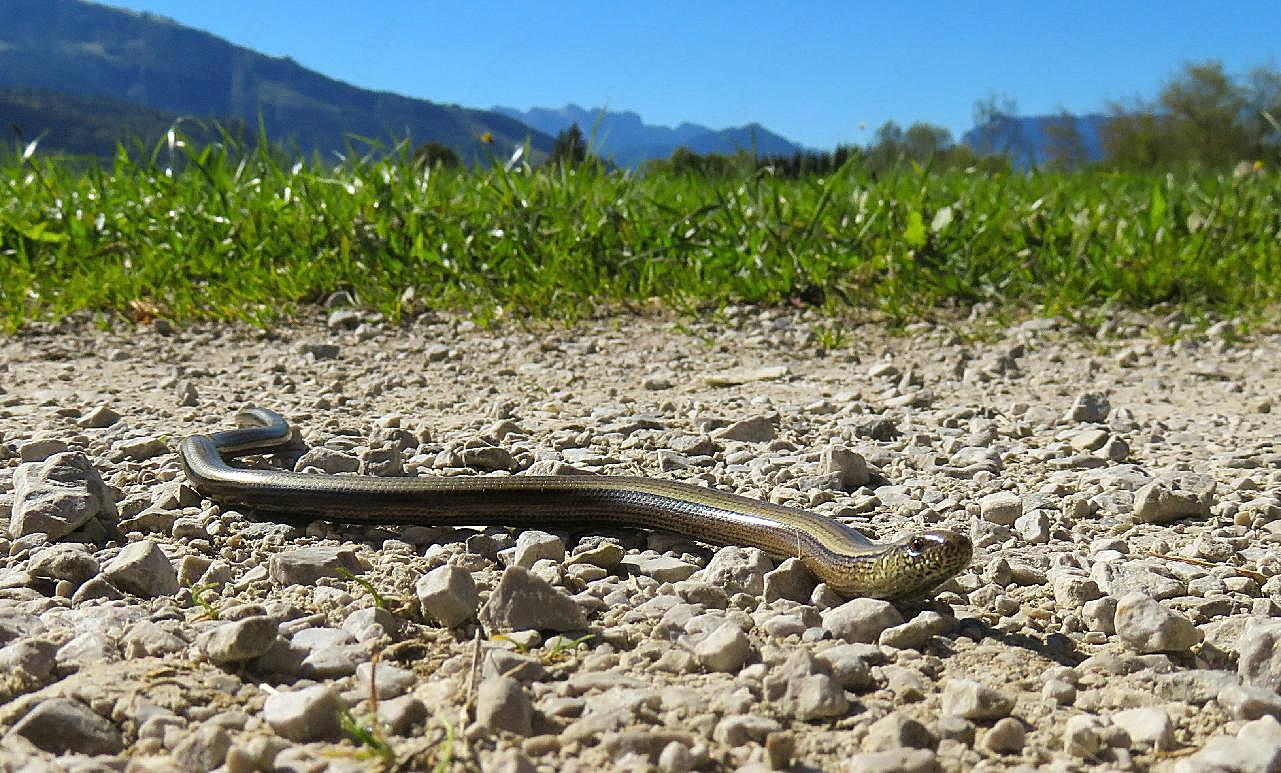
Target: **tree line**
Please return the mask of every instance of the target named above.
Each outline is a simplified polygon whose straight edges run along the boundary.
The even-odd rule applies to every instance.
[[[1271,65],[1258,66],[1238,77],[1227,73],[1220,61],[1187,64],[1164,84],[1155,98],[1111,103],[1097,128],[1103,157],[1093,157],[1082,133],[1082,118],[1065,112],[1038,121],[1037,136],[1030,136],[1026,120],[1018,118],[1017,104],[1008,98],[990,96],[975,103],[975,129],[964,144],[956,142],[947,128],[919,121],[904,128],[892,120],[879,127],[868,145],[839,145],[831,151],[800,151],[787,155],[760,155],[750,151],[701,154],[680,146],[668,158],[646,162],[641,171],[717,177],[769,169],[773,174],[788,178],[830,174],[852,162],[874,177],[910,165],[931,169],[960,168],[995,171],[1038,166],[1060,171],[1090,166],[1115,170],[1201,168],[1222,169],[1246,162],[1281,160],[1281,71]],[[548,163],[555,166],[591,164],[609,167],[589,153],[581,131],[576,125],[560,133]]]

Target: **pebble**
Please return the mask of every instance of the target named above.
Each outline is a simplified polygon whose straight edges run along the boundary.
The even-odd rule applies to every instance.
[[[731,622],[725,622],[703,638],[694,648],[694,654],[700,664],[708,670],[730,673],[735,673],[744,665],[751,654],[751,646],[747,637],[738,626]]]
[[[1238,654],[1237,672],[1246,684],[1281,693],[1281,623],[1264,623],[1247,627],[1237,646]]]
[[[859,454],[845,446],[828,446],[820,454],[819,475],[836,475],[839,489],[845,491],[852,491],[868,484],[870,477],[866,460]]]
[[[1113,724],[1125,731],[1133,745],[1162,752],[1174,748],[1174,725],[1166,709],[1154,707],[1145,707],[1120,710],[1112,713],[1109,718]]]
[[[783,729],[779,722],[768,717],[744,714],[725,716],[716,724],[712,734],[713,740],[720,744],[731,747],[738,747],[750,741],[763,742],[768,735]]]
[[[510,563],[527,569],[533,566],[536,561],[544,559],[559,562],[563,561],[565,557],[565,547],[561,538],[545,532],[534,530],[525,530],[518,537],[510,559]]]
[[[102,567],[102,576],[113,585],[123,591],[145,598],[172,595],[180,589],[176,570],[155,540],[146,539],[128,545]]]
[[[71,753],[88,755],[113,754],[124,749],[124,739],[118,728],[80,701],[70,698],[53,697],[42,700],[12,726],[10,733],[24,738],[40,749],[58,755]]]
[[[1014,700],[1009,695],[971,679],[953,678],[947,680],[943,687],[941,713],[973,720],[999,719],[1008,716],[1014,706]]]
[[[489,631],[506,630],[533,630],[576,631],[586,628],[587,622],[582,608],[571,598],[542,579],[519,566],[508,566],[479,614],[480,621]]]
[[[532,732],[533,706],[519,681],[511,677],[497,676],[484,680],[477,689],[476,708],[476,721],[483,727],[491,731],[506,731],[522,736],[529,736]]]
[[[902,615],[894,605],[887,601],[868,598],[858,598],[826,611],[822,615],[822,625],[835,638],[850,642],[875,642],[887,628],[900,625],[904,622]]]
[[[934,752],[927,749],[909,749],[905,748],[855,754],[848,758],[846,770],[864,773],[935,773],[938,769],[938,762]]]
[[[278,735],[294,741],[303,742],[335,739],[341,734],[340,715],[346,704],[332,686],[319,684],[297,690],[277,692],[269,695],[262,706],[263,718]]]
[[[1189,517],[1207,517],[1210,513],[1214,486],[1203,486],[1196,488],[1183,488],[1183,481],[1176,479],[1157,479],[1135,492],[1133,507],[1135,521],[1142,523],[1166,523]]]
[[[222,623],[201,633],[196,643],[211,661],[220,665],[229,665],[253,659],[266,654],[277,640],[277,624],[275,620],[266,616],[253,616],[232,622]]]
[[[41,461],[31,461],[20,464],[13,474],[14,496],[8,534],[14,539],[42,532],[52,541],[59,540],[98,515],[114,518],[116,511],[115,505],[98,471],[82,453],[60,451]]]
[[[703,570],[697,573],[697,579],[725,589],[727,593],[746,593],[753,596],[761,596],[764,591],[764,576],[775,568],[773,562],[759,549],[734,546],[727,546],[719,549]]]
[[[861,748],[866,751],[879,751],[904,748],[932,749],[938,741],[929,730],[919,721],[895,712],[878,719],[869,726]]]
[[[775,435],[774,423],[768,416],[755,416],[734,422],[711,433],[713,439],[722,441],[727,440],[754,443],[763,443],[774,439]]]
[[[979,746],[980,750],[992,755],[1016,754],[1022,751],[1026,742],[1026,729],[1021,721],[1013,717],[1006,717],[996,721],[982,736]]]
[[[99,405],[85,413],[75,421],[78,426],[91,429],[103,429],[113,425],[121,419],[119,414],[106,405]]]
[[[416,594],[424,615],[447,628],[455,627],[469,620],[475,619],[479,602],[478,590],[471,573],[456,565],[448,564],[432,570],[420,578],[415,585]]]
[[[1139,653],[1174,652],[1185,652],[1202,640],[1202,632],[1187,618],[1167,609],[1157,601],[1138,591],[1121,597],[1117,603],[1114,620],[1116,633],[1127,646]]]
[[[172,758],[181,769],[193,771],[202,770],[214,770],[222,765],[231,746],[231,735],[222,726],[202,725],[186,735],[173,749]]]
[[[986,495],[979,500],[980,516],[983,520],[1003,526],[1012,526],[1023,513],[1023,503],[1019,496],[1011,492],[1003,491]]]
[[[322,577],[341,577],[341,569],[356,575],[364,570],[356,556],[354,548],[347,546],[313,546],[293,549],[275,553],[268,559],[267,570],[271,580],[281,585],[313,585]]]

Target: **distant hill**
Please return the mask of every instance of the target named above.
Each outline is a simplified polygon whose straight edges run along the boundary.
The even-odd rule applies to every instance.
[[[1061,116],[1012,116],[999,118],[969,130],[962,136],[961,143],[982,154],[1010,154],[1018,168],[1041,165],[1050,160],[1053,130],[1061,121]],[[1108,116],[1097,114],[1071,116],[1086,161],[1095,162],[1104,158],[1104,149],[1101,137],[1103,128],[1109,120]]]
[[[301,150],[336,151],[344,148],[344,133],[386,140],[410,138],[414,145],[433,140],[452,147],[466,159],[484,151],[478,139],[489,132],[497,152],[506,153],[529,137],[534,151],[540,155],[551,151],[552,139],[507,116],[354,87],[305,68],[290,59],[269,57],[164,18],[73,0],[1,0],[0,5],[0,87],[31,88],[124,100],[167,113],[222,119],[240,119],[255,127],[261,114],[272,140],[296,143]]]
[[[746,126],[719,130],[687,122],[675,127],[647,124],[634,112],[585,109],[573,103],[559,109],[533,108],[525,112],[509,107],[495,106],[493,111],[522,122],[537,130],[553,136],[575,123],[592,142],[594,152],[624,167],[635,167],[649,159],[666,158],[678,147],[682,146],[699,153],[733,153],[739,150],[754,150],[761,155],[790,155],[805,148],[754,123]]]
[[[141,150],[148,153],[180,117],[175,113],[149,108],[112,98],[69,94],[39,89],[17,88],[0,88],[0,131],[5,136],[0,144],[16,147],[39,139],[37,153],[106,158],[114,156],[118,145],[123,144],[132,156],[136,151],[135,141],[144,143]],[[181,127],[184,135],[195,144],[202,145],[217,140],[219,135],[211,123],[185,122]],[[230,122],[223,127],[234,134],[244,132],[244,122]]]

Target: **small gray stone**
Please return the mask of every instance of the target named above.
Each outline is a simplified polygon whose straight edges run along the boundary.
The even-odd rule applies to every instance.
[[[464,448],[461,452],[463,465],[481,471],[493,471],[497,470],[514,471],[518,466],[510,451],[500,447],[492,446],[483,446],[472,448]]]
[[[179,406],[186,407],[193,407],[199,404],[199,393],[194,383],[188,380],[182,382],[178,385],[177,398],[176,402]]]
[[[125,659],[133,659],[145,657],[158,657],[187,650],[188,642],[173,632],[172,627],[147,620],[139,620],[129,626],[119,643],[120,651]]]
[[[819,475],[837,474],[839,482],[839,488],[846,491],[851,491],[867,484],[870,478],[866,461],[861,455],[843,446],[829,446],[820,454]]]
[[[44,699],[15,723],[10,732],[26,739],[39,748],[52,754],[115,754],[124,748],[123,736],[113,723],[102,717],[78,700],[57,697]]]
[[[332,686],[322,684],[287,692],[278,692],[268,696],[263,706],[263,718],[278,735],[294,741],[303,742],[334,739],[340,735],[340,713],[345,707],[345,703]]]
[[[748,638],[736,624],[726,621],[706,636],[694,648],[694,655],[702,665],[709,670],[735,674],[746,662],[751,653],[751,647]]]
[[[1063,735],[1064,751],[1071,755],[1092,761],[1097,759],[1100,754],[1107,746],[1107,734],[1103,720],[1092,714],[1077,714],[1068,718],[1064,726]]]
[[[119,421],[120,415],[106,405],[99,405],[82,415],[76,422],[78,426],[91,429],[100,429],[108,427]]]
[[[19,458],[24,463],[46,462],[52,456],[68,452],[69,447],[65,441],[57,438],[35,438],[18,443],[17,450]]]
[[[805,649],[796,649],[784,662],[769,669],[763,681],[763,693],[767,701],[778,705],[801,721],[845,715],[849,705],[841,684],[829,674],[826,662],[816,658]]]
[[[904,748],[856,754],[848,758],[845,770],[863,773],[935,773],[939,768],[935,753],[927,749]]]
[[[42,550],[30,561],[28,569],[32,576],[67,581],[77,586],[99,573],[100,567],[98,561],[80,546],[66,545],[55,545]]]
[[[723,588],[730,594],[741,592],[754,596],[761,596],[764,590],[764,575],[775,568],[772,562],[760,549],[728,546],[719,549],[703,570],[698,572],[697,579]]]
[[[526,737],[532,733],[533,707],[520,682],[510,677],[497,676],[484,680],[477,691],[476,710],[476,721],[483,727],[492,731],[506,731]]]
[[[887,601],[868,598],[859,598],[825,611],[822,616],[823,627],[836,638],[851,642],[860,642],[867,643],[876,642],[884,629],[904,623],[903,617],[894,605]]]
[[[625,551],[619,544],[609,541],[602,541],[589,548],[577,552],[565,562],[567,566],[579,564],[588,564],[609,570],[618,567],[625,555]]]
[[[372,682],[377,696],[380,700],[394,698],[407,692],[419,681],[419,677],[411,671],[386,662],[379,663],[376,667],[369,661],[356,666],[355,675],[362,688],[367,692]]]
[[[36,533],[45,533],[51,542],[60,539],[98,515],[114,518],[117,511],[113,500],[99,473],[84,455],[79,453],[57,453],[42,461],[21,464],[13,473],[14,498],[8,533],[15,539]]]
[[[363,474],[379,477],[398,477],[404,474],[403,457],[400,448],[394,445],[385,447],[371,448],[362,453],[360,457],[360,469]]]
[[[479,601],[477,588],[471,573],[457,565],[447,564],[432,570],[418,580],[415,587],[417,596],[424,614],[449,629],[475,617]]]
[[[1073,404],[1064,417],[1064,421],[1087,423],[1104,423],[1111,409],[1110,401],[1104,396],[1096,393],[1082,393],[1077,396]]]
[[[234,664],[258,657],[268,652],[276,641],[278,629],[277,623],[273,618],[258,615],[227,623],[222,623],[201,633],[197,638],[197,644],[212,662],[222,665]]]
[[[300,353],[316,361],[336,359],[339,355],[340,351],[340,347],[336,344],[314,343],[304,343],[299,345],[298,349]]]
[[[534,682],[543,680],[546,676],[546,670],[538,658],[504,649],[490,648],[485,655],[482,671],[487,676],[509,676],[523,682]]]
[[[0,648],[0,673],[11,675],[33,686],[45,683],[55,672],[57,647],[51,642],[43,639],[25,638],[10,643]]]
[[[508,566],[479,614],[480,621],[491,632],[502,630],[535,630],[576,631],[586,628],[586,619],[582,609],[573,599],[522,567]]]
[[[729,715],[718,722],[713,730],[712,739],[721,744],[731,747],[739,747],[750,741],[763,742],[770,733],[781,730],[782,726],[776,720],[766,717],[745,714]]]
[[[268,574],[273,581],[282,585],[314,585],[317,580],[323,577],[341,577],[340,569],[356,574],[363,571],[354,549],[348,546],[313,546],[282,551],[271,556],[268,561]]]
[[[1017,494],[1007,491],[1000,491],[983,496],[979,501],[980,509],[980,516],[983,520],[1003,526],[1010,527],[1023,513],[1023,502]]]
[[[172,751],[172,758],[180,769],[192,771],[210,771],[222,766],[231,745],[231,738],[226,729],[217,725],[204,724],[187,734]]]
[[[512,555],[510,560],[512,564],[528,569],[532,567],[536,561],[545,559],[557,562],[563,561],[565,557],[565,547],[561,538],[546,532],[535,530],[526,530],[519,535]]]
[[[1281,769],[1281,745],[1268,739],[1245,738],[1220,735],[1212,738],[1195,754],[1181,759],[1173,768],[1173,773],[1273,773]]]
[[[1014,698],[972,679],[949,678],[944,687],[941,704],[941,713],[976,720],[997,719],[1008,716],[1014,706]]]
[[[172,595],[180,589],[176,569],[156,542],[146,539],[128,545],[102,568],[102,577],[121,590],[143,598]]]
[[[1232,685],[1223,688],[1216,697],[1216,701],[1238,719],[1252,720],[1267,716],[1272,716],[1281,719],[1281,696],[1269,689],[1247,685]],[[0,658],[2,664],[4,658]]]
[[[1017,753],[1023,750],[1026,740],[1026,729],[1021,721],[1013,717],[1006,717],[999,720],[983,735],[979,745],[980,749],[990,754],[1010,754]]]
[[[1258,624],[1247,627],[1238,644],[1239,653],[1237,671],[1246,684],[1263,688],[1281,693],[1281,623]]]
[[[392,733],[398,735],[406,735],[412,727],[424,721],[429,714],[423,701],[410,693],[386,700],[380,700],[378,704],[377,715],[380,722]]]
[[[1173,652],[1185,652],[1202,640],[1202,633],[1189,619],[1167,609],[1155,600],[1137,591],[1119,598],[1114,620],[1117,634],[1126,645],[1140,653]]]
[[[1143,707],[1122,710],[1114,712],[1109,716],[1113,724],[1125,731],[1131,740],[1132,746],[1155,751],[1167,751],[1174,746],[1174,725],[1165,709],[1156,707]]]
[[[326,322],[326,326],[331,330],[354,330],[361,322],[361,315],[359,311],[349,308],[339,308],[331,312],[328,316]]]
[[[763,598],[767,602],[785,599],[807,604],[818,581],[799,559],[792,557],[784,560],[774,569],[766,573],[764,577]]]
[[[878,643],[882,646],[900,649],[921,649],[933,636],[946,634],[955,623],[954,619],[926,609],[912,619],[901,624],[887,628],[878,636]]]
[[[836,680],[844,689],[856,692],[863,692],[872,688],[875,684],[869,665],[862,655],[862,645],[839,645],[821,651],[816,655],[816,659],[827,666]]]
[[[694,564],[667,555],[655,555],[634,554],[624,556],[617,567],[631,574],[650,577],[661,582],[679,582],[687,579],[699,571],[699,567]]]
[[[350,473],[358,472],[360,468],[360,459],[355,456],[322,446],[318,446],[310,449],[297,459],[294,466],[295,470],[300,472],[313,468],[327,474]]]
[[[713,432],[712,437],[718,440],[729,440],[758,443],[773,440],[775,436],[774,422],[767,416],[759,415],[737,421]]]
[[[163,440],[158,437],[143,437],[129,439],[117,443],[115,447],[128,459],[135,461],[141,461],[168,453],[169,449]]]
[[[893,749],[909,748],[926,749],[933,748],[937,741],[929,730],[921,722],[894,711],[871,724],[861,747],[866,751],[881,751]]]
[[[1188,478],[1160,478],[1142,487],[1134,494],[1134,521],[1142,523],[1167,523],[1187,517],[1208,517],[1213,499],[1214,485],[1212,480],[1208,483],[1195,479],[1190,486]]]
[[[1064,573],[1053,577],[1052,585],[1056,606],[1066,609],[1079,609],[1088,602],[1098,599],[1103,595],[1096,581],[1091,578],[1080,575]]]

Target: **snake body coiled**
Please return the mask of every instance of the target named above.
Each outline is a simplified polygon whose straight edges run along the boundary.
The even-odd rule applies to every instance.
[[[238,415],[243,428],[184,438],[179,445],[179,456],[187,478],[201,494],[221,504],[249,507],[260,512],[317,517],[344,523],[390,525],[502,525],[522,527],[613,526],[671,531],[706,543],[753,546],[776,556],[797,556],[813,574],[842,596],[899,599],[924,595],[966,567],[972,558],[972,543],[966,536],[945,530],[923,531],[896,542],[878,543],[844,525],[820,515],[681,482],[653,478],[594,475],[430,477],[398,478],[357,475],[325,475],[259,468],[230,467],[227,458],[276,451],[290,444],[293,430],[276,412],[255,407]]]

